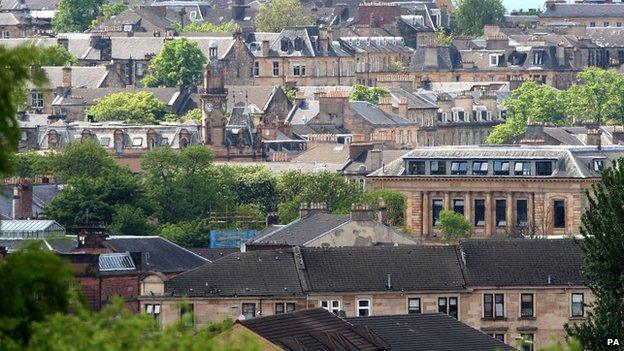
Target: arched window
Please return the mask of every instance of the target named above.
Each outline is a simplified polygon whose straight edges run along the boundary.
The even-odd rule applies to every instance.
[[[51,149],[53,149],[59,146],[58,134],[56,130],[50,130],[48,133],[48,147]]]
[[[115,154],[119,154],[123,153],[124,145],[124,136],[125,134],[123,130],[117,129],[114,133],[114,144]]]

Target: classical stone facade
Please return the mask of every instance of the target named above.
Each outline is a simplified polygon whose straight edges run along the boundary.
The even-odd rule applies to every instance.
[[[600,179],[598,171],[624,154],[624,149],[618,146],[600,150],[595,147],[566,148],[512,147],[466,147],[453,149],[447,148],[429,148],[417,149],[370,175],[374,189],[387,189],[402,192],[406,197],[406,223],[416,235],[426,240],[440,240],[440,233],[435,227],[442,210],[451,210],[463,214],[473,227],[473,237],[564,235],[578,233],[581,222],[581,215],[588,203],[584,192]]]

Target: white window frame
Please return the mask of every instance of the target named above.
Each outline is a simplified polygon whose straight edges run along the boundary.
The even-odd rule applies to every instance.
[[[573,318],[584,318],[586,313],[585,312],[585,294],[580,292],[574,292],[570,294],[570,316]],[[576,295],[580,295],[582,299],[581,301],[582,305],[582,315],[574,315],[573,306],[575,302],[574,301],[574,296]]]
[[[3,31],[2,33],[2,37],[6,39],[10,38],[10,32],[8,31]]]
[[[146,304],[144,309],[145,313],[150,315],[157,320],[158,323],[160,323],[161,314],[162,308],[161,304]]]
[[[356,301],[357,313],[357,317],[363,317],[372,316],[372,299],[368,298],[364,298],[362,299],[357,299]],[[366,311],[366,315],[363,316],[359,313],[362,311]],[[366,306],[361,306],[362,301],[366,303]]]
[[[36,109],[43,108],[44,106],[44,97],[42,92],[36,91],[32,91],[30,95],[31,95],[31,107]]]
[[[410,314],[410,300],[417,300],[418,302],[418,304],[419,312],[415,312],[412,314],[421,314],[423,313],[423,309],[422,300],[420,297],[408,297],[407,300],[407,313]]]
[[[254,61],[253,72],[254,77],[258,77],[260,74],[260,68],[259,61]]]
[[[319,302],[319,306],[324,309],[335,314],[337,314],[341,311],[341,307],[342,305],[341,300],[328,299],[326,300],[320,300]]]
[[[500,55],[498,54],[490,54],[489,57],[489,66],[492,67],[497,67],[499,64],[500,59]]]
[[[277,61],[273,61],[272,64],[272,74],[274,77],[278,77],[280,74],[280,63]]]

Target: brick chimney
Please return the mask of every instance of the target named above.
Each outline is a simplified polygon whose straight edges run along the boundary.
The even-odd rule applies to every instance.
[[[353,204],[351,210],[350,215],[351,221],[376,221],[377,217],[374,210],[368,205],[364,204]]]
[[[269,55],[269,40],[263,40],[261,43],[261,56],[264,57],[268,57]]]
[[[32,184],[26,179],[22,178],[13,188],[12,211],[13,219],[27,219],[33,217],[32,207],[33,199],[33,193]]]
[[[302,103],[306,101],[306,97],[304,92],[296,92],[295,98],[294,101],[294,105],[299,107]]]
[[[602,132],[599,126],[597,125],[589,125],[585,128],[587,128],[586,141],[586,145],[589,146],[597,146],[598,150],[602,149],[602,142],[601,138]]]
[[[82,250],[87,249],[87,251],[94,252],[109,252],[113,250],[108,249],[104,244],[108,237],[108,233],[103,225],[95,224],[87,224],[78,227],[77,230],[78,231],[77,238],[78,244],[77,249]]]
[[[400,115],[402,117],[407,118],[408,116],[408,103],[407,98],[403,97],[400,97],[398,107],[398,115]]]
[[[382,150],[376,148],[374,149],[369,151],[368,158],[367,156],[368,165],[367,165],[370,171],[375,171],[381,168],[382,168]]]
[[[388,96],[384,96],[379,98],[378,107],[383,111],[387,113],[392,113],[392,97]]]
[[[62,69],[62,87],[65,88],[71,88],[72,86],[72,70],[71,66],[67,65],[65,65]]]
[[[624,128],[619,127],[615,127],[617,128],[612,132],[612,143],[615,145],[623,145],[624,143]]]
[[[329,212],[325,203],[302,203],[300,206],[300,218],[316,213],[329,213]]]

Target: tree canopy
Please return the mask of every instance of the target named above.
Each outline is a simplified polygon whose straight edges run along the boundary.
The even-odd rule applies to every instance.
[[[569,116],[576,121],[587,121],[599,124],[616,124],[624,125],[624,75],[614,70],[606,70],[595,67],[591,67],[584,70],[577,75],[579,83],[572,85],[565,94],[566,111]]]
[[[379,98],[388,95],[389,91],[384,88],[380,87],[367,87],[363,85],[356,84],[354,85],[349,97],[350,101],[366,101],[376,105],[379,101]]]
[[[12,163],[10,161],[11,154],[17,149],[19,137],[19,125],[15,117],[17,112],[17,107],[26,101],[26,93],[25,86],[27,82],[31,82],[37,85],[41,85],[47,81],[45,74],[42,70],[37,69],[42,59],[41,51],[33,46],[20,45],[14,48],[10,48],[0,45],[0,68],[0,82],[5,82],[0,85],[0,175],[6,174],[11,172]],[[7,82],[11,82],[11,84],[4,84]]]
[[[165,41],[163,48],[150,62],[149,67],[149,73],[143,80],[144,85],[150,87],[164,86],[173,87],[179,84],[187,85],[200,85],[202,80],[203,68],[207,61],[206,57],[196,42],[184,38],[179,39]]]
[[[496,25],[501,23],[506,11],[504,6],[501,0],[456,0],[454,13],[455,19],[455,26],[454,31],[458,34],[472,36],[482,36],[485,25]]]
[[[70,287],[75,284],[72,270],[66,262],[54,253],[39,248],[38,243],[34,242],[29,246],[9,255],[5,259],[0,261],[0,350],[19,350],[28,343],[32,332],[32,323],[43,321],[45,317],[55,313],[67,313],[77,302],[77,292]]]
[[[74,65],[78,65],[78,59],[72,54],[62,45],[57,44],[41,49],[42,53],[40,63],[38,63],[42,66],[55,66]]]
[[[100,11],[100,7],[102,4],[102,0],[59,0],[55,14],[52,22],[54,29],[57,33],[70,32],[82,32],[87,30]]]
[[[165,103],[156,98],[153,93],[144,91],[134,93],[126,92],[113,93],[101,99],[97,99],[95,105],[89,108],[86,113],[94,116],[96,121],[123,121],[128,123],[145,124],[156,124],[167,119],[171,114]]]
[[[256,30],[262,32],[281,32],[284,28],[292,26],[304,26],[313,24],[312,16],[305,14],[302,8],[300,1],[296,0],[273,0],[261,5],[255,19]]]
[[[568,120],[565,115],[564,93],[547,85],[543,85],[532,81],[527,81],[521,85],[518,89],[514,90],[510,99],[506,100],[503,105],[507,112],[507,119],[505,123],[496,126],[488,136],[486,143],[504,143],[515,137],[520,135],[525,132],[527,124],[533,122],[554,124],[555,125],[565,125],[569,124]]]
[[[593,185],[591,190],[587,194],[589,206],[582,216],[581,234],[583,238],[577,242],[583,253],[583,263],[582,270],[585,285],[589,288],[595,297],[595,302],[590,306],[592,310],[587,312],[587,317],[584,321],[566,326],[567,333],[580,341],[585,350],[609,350],[605,342],[606,338],[624,340],[624,275],[624,266],[622,262],[622,253],[624,253],[624,233],[621,229],[624,225],[624,159],[620,159],[613,167],[607,167],[601,171],[601,182]]]
[[[439,222],[436,226],[442,233],[444,241],[451,242],[458,239],[470,237],[472,230],[472,226],[468,220],[461,214],[450,210],[443,210],[440,214]]]
[[[210,22],[192,22],[185,26],[178,28],[178,32],[185,33],[193,32],[212,33],[218,33],[222,32],[229,33],[233,33],[240,30],[240,27],[233,21],[220,24],[214,24]]]

